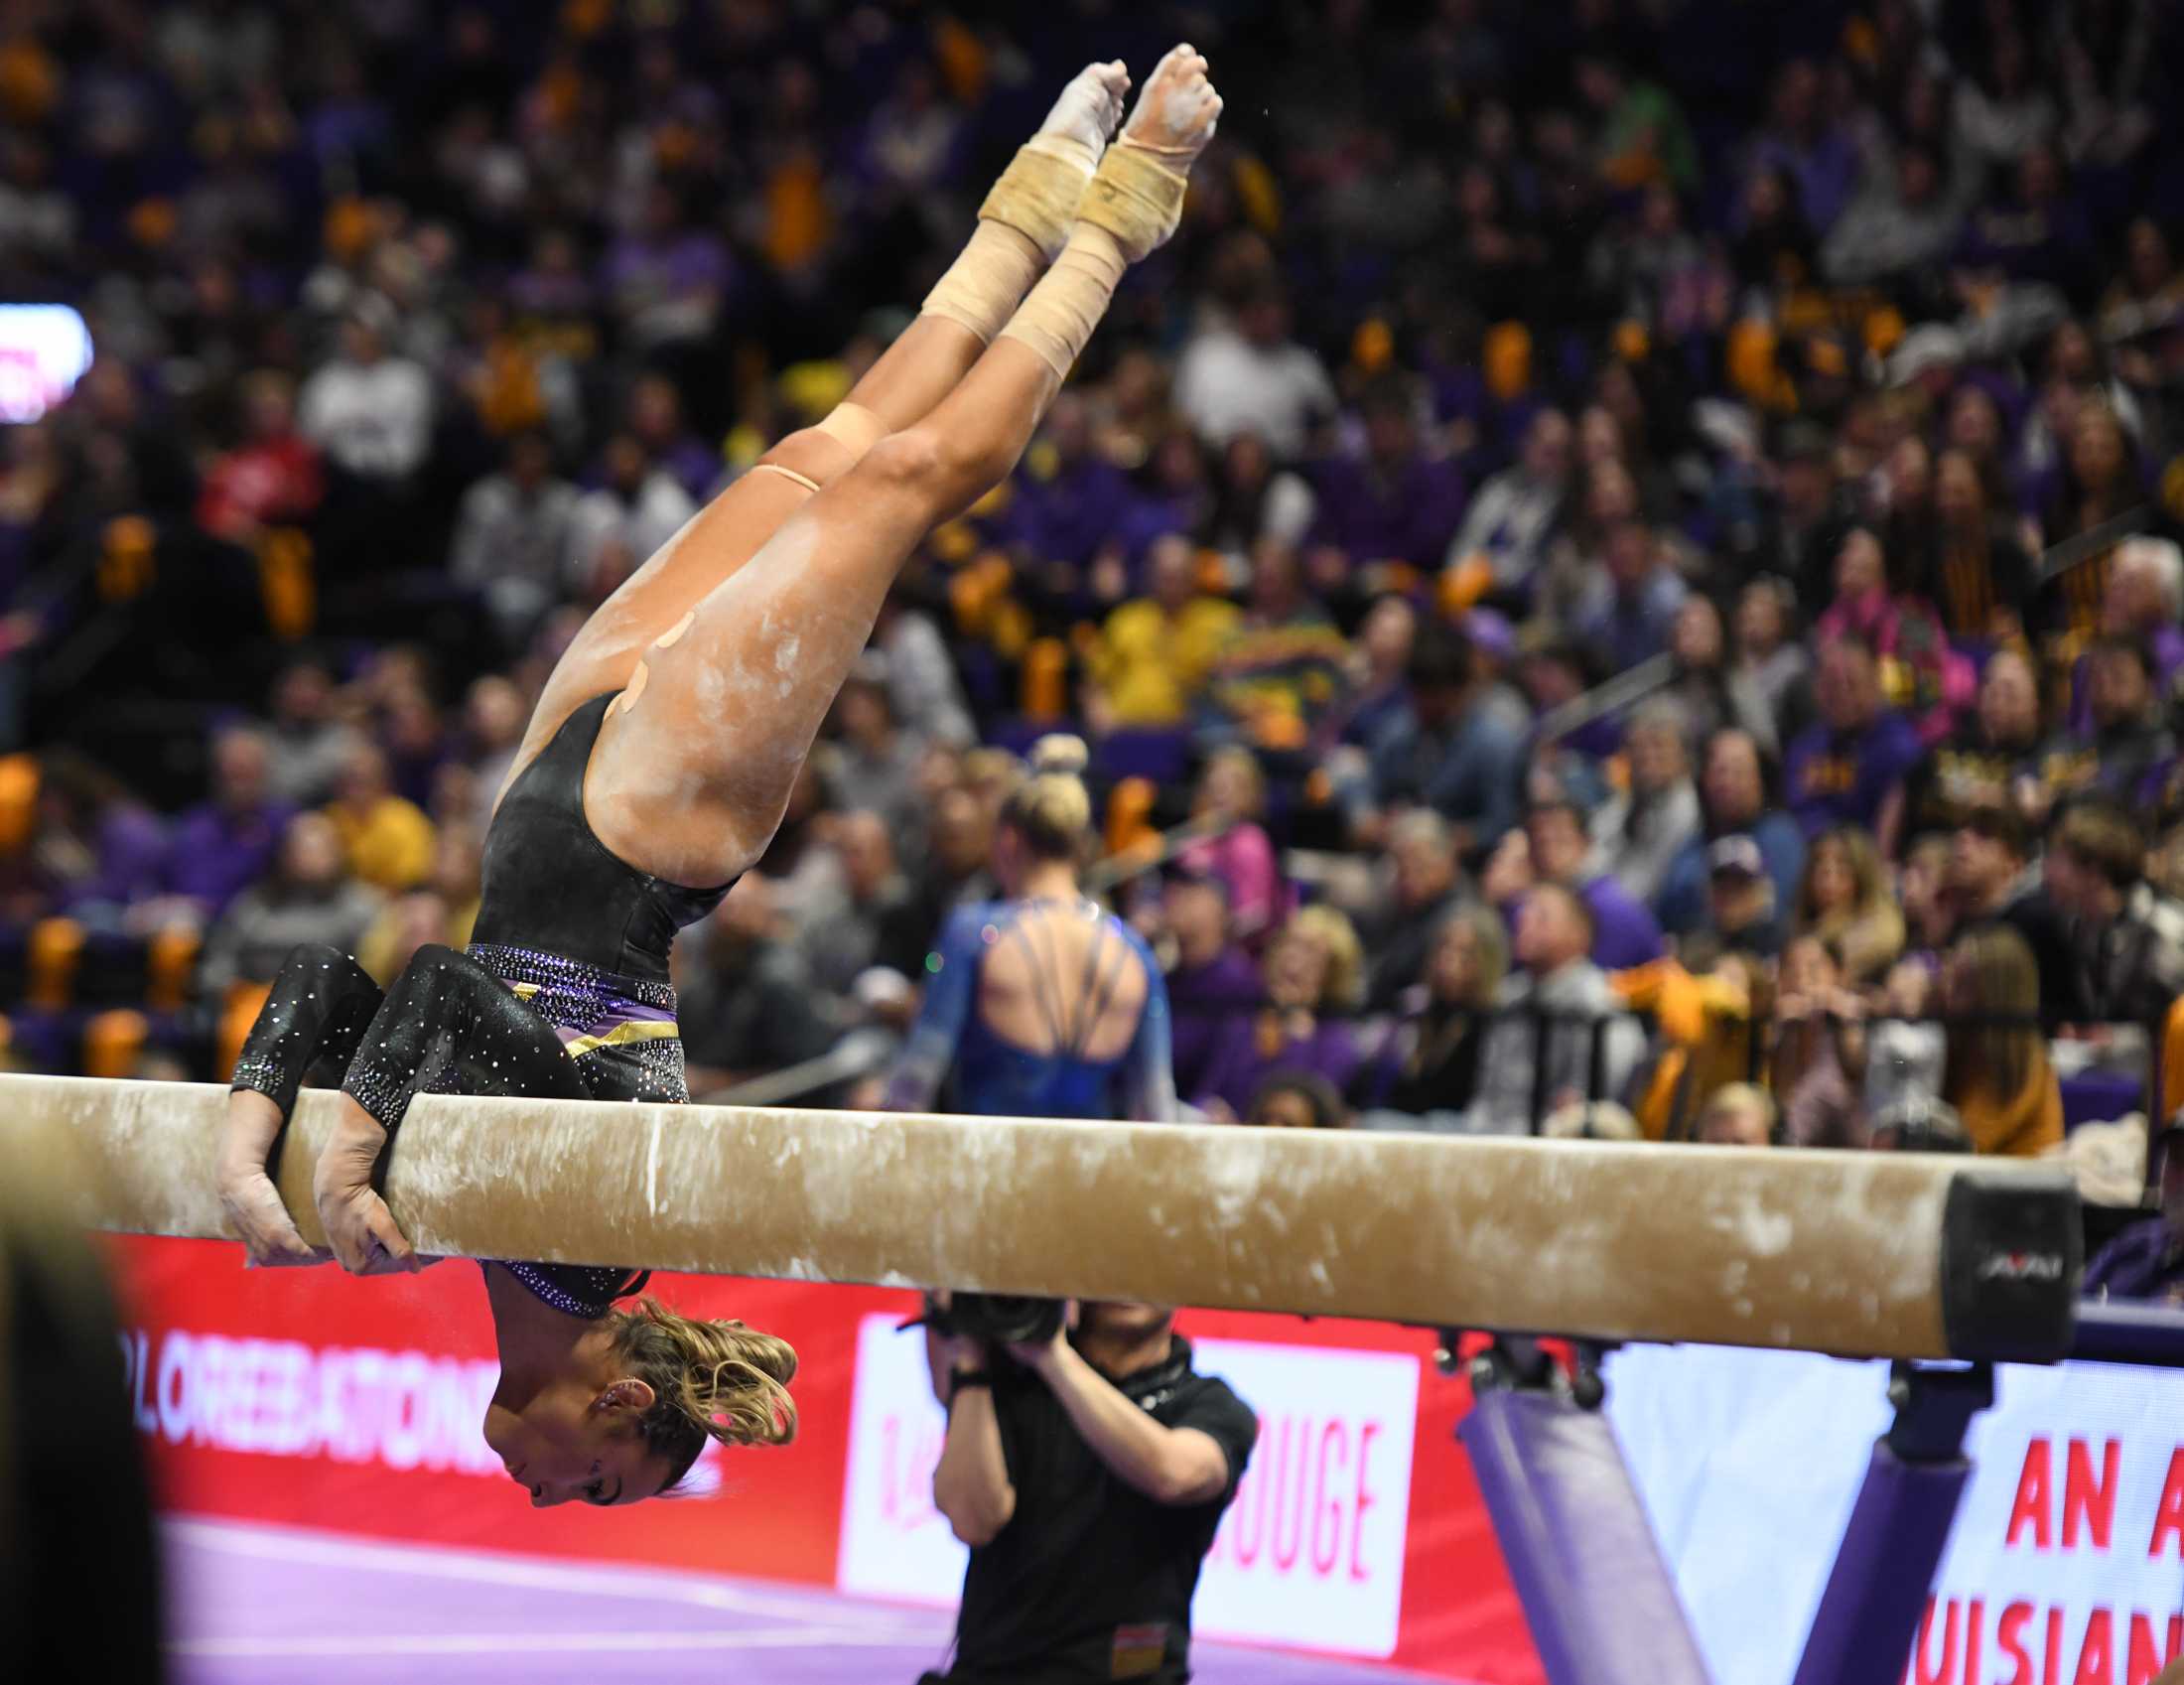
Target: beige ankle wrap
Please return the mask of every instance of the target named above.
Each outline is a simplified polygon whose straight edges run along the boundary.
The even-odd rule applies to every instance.
[[[1177,229],[1187,187],[1186,177],[1169,166],[1157,151],[1126,139],[1110,146],[1076,206],[1077,220],[1099,226],[1113,235],[1128,262],[1137,262],[1165,242]]]
[[[980,210],[980,220],[965,249],[924,300],[922,313],[942,316],[963,326],[984,344],[990,344],[1036,281],[1044,265],[1059,255],[1066,243],[1094,165],[1088,147],[1065,136],[1040,134],[1024,144],[990,191]]]

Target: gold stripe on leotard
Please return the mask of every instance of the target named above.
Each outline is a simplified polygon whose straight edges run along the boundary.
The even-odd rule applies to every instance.
[[[639,1021],[621,1024],[603,1035],[579,1037],[564,1044],[565,1052],[573,1058],[600,1049],[653,1040],[674,1039],[679,1036],[679,1026],[675,1022]]]

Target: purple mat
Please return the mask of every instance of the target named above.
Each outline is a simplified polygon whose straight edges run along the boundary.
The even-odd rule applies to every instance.
[[[376,1543],[339,1535],[175,1517],[164,1527],[171,1586],[173,1685],[282,1685],[307,1676],[314,1685],[384,1685],[388,1678],[428,1678],[439,1685],[595,1685],[603,1669],[635,1666],[647,1685],[686,1685],[751,1676],[777,1685],[908,1685],[944,1657],[953,1620],[947,1613],[904,1609],[814,1591],[690,1574]],[[1193,1676],[1204,1685],[1390,1685],[1424,1676],[1352,1663],[1201,1643]]]

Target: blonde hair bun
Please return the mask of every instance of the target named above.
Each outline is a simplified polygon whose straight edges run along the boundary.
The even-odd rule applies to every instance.
[[[1043,736],[1034,743],[1029,753],[1029,764],[1033,773],[1081,774],[1089,765],[1089,750],[1083,739],[1073,734],[1057,733]]]

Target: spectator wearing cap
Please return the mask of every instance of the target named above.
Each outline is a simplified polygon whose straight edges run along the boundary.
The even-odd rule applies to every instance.
[[[1227,884],[1213,871],[1179,866],[1169,872],[1162,895],[1161,916],[1174,956],[1164,977],[1173,1021],[1171,1056],[1177,1093],[1192,1095],[1201,1092],[1223,1025],[1260,1007],[1265,994],[1258,966],[1232,938]]]
[[[1703,933],[1715,937],[1724,951],[1742,953],[1769,960],[1779,957],[1787,936],[1787,922],[1758,841],[1750,834],[1732,834],[1717,838],[1706,845],[1707,872],[1707,922]]]
[[[1806,845],[1802,830],[1773,797],[1768,784],[1768,768],[1752,735],[1732,727],[1715,733],[1706,740],[1699,789],[1704,819],[1699,834],[1688,839],[1668,867],[1656,905],[1663,929],[1682,936],[1703,929],[1709,919],[1712,843],[1731,837],[1749,841],[1759,854],[1763,870],[1772,885],[1772,902],[1777,911],[1790,908],[1804,867]]]
[[[2076,969],[2063,917],[2028,865],[2033,839],[2024,821],[2007,805],[1974,805],[1952,837],[1946,885],[1957,915],[1959,935],[1992,924],[2007,924],[2027,945],[2039,968],[2038,1001],[2042,1022],[2052,1028],[2078,1014],[2081,1005],[2073,998],[2072,982]]]
[[[299,428],[340,471],[362,481],[386,484],[405,482],[424,463],[434,422],[431,378],[420,364],[388,352],[387,346],[396,325],[393,307],[376,295],[366,295],[353,307],[341,326],[338,354],[306,380],[299,397]]]
[[[1430,625],[1421,631],[1409,664],[1408,709],[1393,719],[1371,752],[1370,792],[1351,809],[1352,834],[1369,841],[1379,831],[1381,815],[1405,806],[1428,805],[1451,823],[1455,853],[1466,856],[1494,847],[1515,822],[1525,737],[1530,723],[1521,703],[1505,688],[1488,684],[1469,640],[1449,627]]]
[[[2184,1115],[2164,1125],[2154,1145],[2161,1158],[2158,1212],[2126,1227],[2088,1262],[2082,1281],[2083,1296],[2097,1300],[2150,1301],[2170,1305],[2184,1305]]]
[[[2153,794],[2177,755],[2176,739],[2166,724],[2154,684],[2153,659],[2145,643],[2130,637],[2103,634],[2086,657],[2086,726],[2062,731],[2051,740],[2043,756],[2041,773],[2059,797],[2098,792],[2132,804],[2143,801]]]
[[[1570,492],[1573,436],[1569,418],[1557,409],[1542,410],[1527,427],[1517,464],[1486,480],[1468,505],[1461,524],[1446,553],[1445,564],[1449,569],[1483,568],[1482,588],[1505,592],[1523,592],[1542,564]]]
[[[1665,945],[1659,925],[1648,909],[1633,901],[1613,879],[1593,868],[1583,814],[1574,801],[1559,796],[1535,802],[1528,810],[1523,828],[1504,839],[1489,863],[1481,883],[1483,893],[1515,926],[1530,891],[1541,883],[1566,887],[1583,905],[1592,960],[1604,970],[1617,972],[1663,957]]]
[[[1477,1095],[1466,1117],[1466,1128],[1477,1133],[1514,1134],[1535,1132],[1550,1112],[1589,1099],[1615,1099],[1625,1091],[1644,1052],[1644,1039],[1599,966],[1586,956],[1595,939],[1587,907],[1576,894],[1559,883],[1542,883],[1524,895],[1512,949],[1519,969],[1505,980],[1496,999],[1496,1015],[1480,1054]]]
[[[1294,1068],[1315,1072],[1341,1091],[1359,1067],[1360,1055],[1352,1024],[1335,1015],[1354,1012],[1363,997],[1363,952],[1348,917],[1331,908],[1314,905],[1292,914],[1269,947],[1264,968],[1266,1005],[1259,1011],[1232,1017],[1220,1028],[1195,1099],[1214,1116],[1243,1117],[1261,1082],[1276,1070]]]
[[[1595,812],[1590,826],[1595,865],[1610,875],[1634,902],[1656,905],[1674,860],[1702,830],[1701,800],[1691,775],[1684,715],[1675,702],[1657,701],[1638,710],[1627,736],[1628,785]]]
[[[2127,810],[2112,802],[2090,801],[2070,808],[2051,833],[2043,860],[2043,880],[2048,897],[2067,919],[2067,934],[2075,963],[2074,1013],[2088,1023],[2134,1022],[2158,1034],[2163,1020],[2184,990],[2184,907],[2157,893],[2145,879],[2146,838]]]
[[[1825,643],[1821,650],[1818,681],[1819,721],[1791,743],[1786,760],[1786,802],[1810,837],[1835,824],[1849,823],[1872,831],[1923,752],[1917,732],[1906,718],[1883,704],[1873,648],[1847,634]]]

